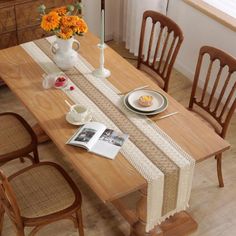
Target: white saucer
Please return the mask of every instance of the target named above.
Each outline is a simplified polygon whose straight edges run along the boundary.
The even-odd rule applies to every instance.
[[[78,126],[83,125],[91,121],[92,119],[92,115],[93,114],[89,113],[88,114],[85,118],[85,120],[81,121],[74,121],[71,117],[69,113],[67,113],[66,116],[66,121],[71,124],[74,125]]]

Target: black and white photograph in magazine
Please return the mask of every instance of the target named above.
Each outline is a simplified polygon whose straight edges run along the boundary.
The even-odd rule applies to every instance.
[[[75,141],[87,143],[89,142],[96,132],[96,130],[94,129],[88,128],[84,128],[75,139]]]
[[[99,140],[104,141],[113,145],[115,145],[121,147],[123,144],[125,140],[127,135],[121,134],[116,133],[114,130],[110,129],[106,129],[103,133],[99,139]]]

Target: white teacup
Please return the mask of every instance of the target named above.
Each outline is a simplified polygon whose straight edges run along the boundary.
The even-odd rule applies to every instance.
[[[76,122],[84,122],[87,116],[89,111],[88,110],[86,107],[80,105],[74,104],[76,105],[71,106],[71,108],[69,112],[70,117]]]

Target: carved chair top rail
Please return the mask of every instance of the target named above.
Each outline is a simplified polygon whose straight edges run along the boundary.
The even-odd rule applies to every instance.
[[[210,114],[219,124],[222,128],[221,136],[224,137],[226,133],[230,120],[236,107],[236,59],[219,49],[209,46],[204,46],[200,49],[199,56],[197,66],[196,68],[193,86],[189,107],[192,109],[194,103]],[[199,85],[199,81],[204,77],[201,75],[204,58],[208,54],[208,65],[203,86],[201,93],[197,95],[197,89]],[[213,75],[213,67],[217,61],[219,65],[216,71],[217,72],[215,78]],[[223,76],[223,71],[225,72],[226,76]],[[212,88],[209,87],[212,81]],[[218,90],[218,96],[216,95]],[[207,97],[209,98],[207,102]]]
[[[167,91],[168,89],[169,80],[172,69],[179,50],[183,40],[184,39],[182,31],[178,25],[172,20],[166,16],[158,12],[152,11],[147,11],[143,13],[143,18],[141,30],[139,50],[138,61],[138,68],[140,69],[141,63],[148,67],[160,76],[164,83],[164,90]],[[146,38],[147,32],[146,25],[149,18],[152,20],[151,25],[152,23],[147,52],[144,46],[144,41]],[[145,58],[144,54],[148,55]]]

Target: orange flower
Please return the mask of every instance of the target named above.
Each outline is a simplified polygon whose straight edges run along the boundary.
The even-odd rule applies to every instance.
[[[68,11],[66,6],[61,6],[63,7],[59,7],[52,10],[54,12],[58,13],[59,16],[65,16],[66,15]]]
[[[53,31],[59,37],[63,39],[68,39],[72,37],[73,35],[86,33],[88,31],[88,27],[85,21],[77,15],[71,15],[73,11],[69,9],[75,8],[71,4],[70,8],[65,6],[59,7],[54,9],[49,13],[44,15],[45,11],[45,6],[41,9],[42,15],[43,13],[41,24],[41,28],[48,32]],[[77,10],[76,13],[78,13]]]
[[[63,26],[66,27],[76,26],[76,22],[78,21],[79,17],[77,16],[63,16],[61,20]]]
[[[58,32],[58,37],[59,37],[66,40],[67,39],[71,38],[72,37],[74,32],[73,31],[71,28],[67,27],[61,27],[61,29],[59,33]]]
[[[42,18],[41,27],[46,31],[51,31],[57,29],[59,26],[60,21],[60,17],[59,17],[58,13],[54,12],[50,12],[49,14],[43,16]]]
[[[81,33],[87,33],[88,30],[88,26],[87,25],[83,19],[78,17],[80,19],[76,22],[76,26],[74,28],[74,32],[78,34]]]

